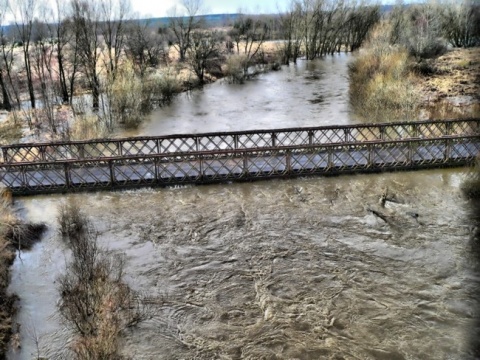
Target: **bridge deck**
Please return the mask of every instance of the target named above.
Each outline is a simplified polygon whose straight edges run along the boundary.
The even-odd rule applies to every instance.
[[[204,183],[241,180],[253,180],[263,178],[297,176],[313,174],[334,174],[350,172],[361,172],[446,166],[460,166],[472,162],[480,150],[480,139],[475,135],[425,139],[373,142],[354,142],[339,144],[329,144],[318,146],[297,146],[241,150],[224,150],[138,156],[107,157],[96,159],[68,160],[44,162],[25,162],[0,164],[0,177],[5,185],[11,188],[14,193],[32,193],[86,189],[125,187],[147,185],[168,185],[192,183]]]

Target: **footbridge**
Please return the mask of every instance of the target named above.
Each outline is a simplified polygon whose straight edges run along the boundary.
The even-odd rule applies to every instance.
[[[480,119],[427,121],[300,128],[177,135],[44,143],[16,144],[2,147],[0,157],[0,182],[17,194],[24,194],[120,188],[143,186],[163,186],[238,181],[249,181],[268,178],[402,170],[455,166],[462,166],[472,163],[480,151]]]

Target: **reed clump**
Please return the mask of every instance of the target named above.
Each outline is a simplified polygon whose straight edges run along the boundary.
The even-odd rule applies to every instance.
[[[411,67],[410,56],[408,50],[400,46],[390,45],[388,41],[388,37],[384,36],[385,29],[379,28],[373,35],[369,42],[349,65],[350,87],[349,91],[351,104],[357,114],[367,121],[382,122],[397,120],[410,120],[415,118],[419,105],[419,97],[415,89],[415,83],[416,79]]]

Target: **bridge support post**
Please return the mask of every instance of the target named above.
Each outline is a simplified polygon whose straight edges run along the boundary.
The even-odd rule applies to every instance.
[[[272,147],[276,147],[277,145],[277,137],[276,133],[272,133],[271,135],[272,143]]]
[[[160,182],[160,179],[159,158],[155,158],[154,161],[154,170],[155,182],[158,183]]]
[[[407,157],[407,163],[408,165],[412,165],[414,161],[413,156],[414,158],[414,144],[411,142],[409,142],[407,146],[408,146]]]
[[[69,189],[71,188],[70,171],[69,163],[65,163],[64,165],[65,183],[67,189]]]
[[[118,156],[123,156],[123,147],[121,142],[117,142],[117,150]]]
[[[234,149],[237,150],[238,150],[239,141],[238,139],[238,135],[236,134],[233,136],[234,140]]]
[[[332,147],[328,147],[327,151],[328,155],[328,159],[327,168],[326,167],[327,172],[332,169],[333,169],[334,165],[333,160]]]
[[[202,155],[199,155],[199,178],[200,182],[203,182],[204,178],[204,166],[203,162],[204,162]]]
[[[243,177],[247,178],[248,176],[248,159],[247,154],[245,151],[243,154]]]
[[[110,184],[113,188],[115,180],[114,169],[113,161],[111,160],[108,161],[108,165],[110,172]]]
[[[2,149],[3,157],[3,161],[4,163],[8,163],[9,162],[8,157],[8,150],[5,148]]]
[[[308,130],[309,145],[313,145],[314,132],[310,130],[309,132]]]
[[[368,144],[367,147],[368,154],[368,158],[367,163],[368,167],[372,167],[373,165],[374,156],[373,152],[373,148],[371,144]]]
[[[291,174],[292,170],[291,165],[291,150],[286,150],[285,154],[286,160],[286,172],[287,174]]]
[[[452,141],[450,139],[446,139],[445,141],[445,145],[444,158],[445,163],[449,162],[451,154]]]

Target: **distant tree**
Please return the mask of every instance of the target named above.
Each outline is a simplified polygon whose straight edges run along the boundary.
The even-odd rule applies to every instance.
[[[27,85],[30,98],[31,107],[35,109],[35,97],[33,81],[30,46],[31,43],[34,20],[37,15],[37,0],[15,0],[10,3],[11,9],[14,19],[14,23],[17,35],[22,44],[22,52],[27,80]]]
[[[203,0],[181,0],[181,4],[180,8],[176,6],[170,12],[170,20],[169,25],[174,34],[175,40],[174,46],[175,46],[179,53],[179,59],[181,62],[185,61],[187,52],[191,44],[191,35],[193,31],[201,27],[202,20],[197,16],[201,13],[203,5]]]
[[[236,44],[237,53],[243,55],[245,59],[243,66],[244,73],[248,73],[248,67],[252,65],[254,59],[259,52],[268,35],[269,30],[269,26],[267,22],[259,18],[255,19],[251,17],[240,15],[238,19],[234,23],[232,31],[229,34]]]
[[[125,46],[125,51],[128,58],[132,61],[141,77],[145,76],[145,72],[148,67],[156,67],[159,63],[161,59],[166,54],[165,45],[166,39],[163,33],[153,31],[152,27],[148,21],[143,23],[139,21],[135,21],[130,24],[126,33]]]
[[[201,85],[204,83],[204,77],[206,69],[212,67],[215,60],[220,54],[220,43],[221,37],[218,32],[212,31],[214,32],[195,32],[191,34],[191,45],[188,50],[188,61],[192,69],[196,75]]]
[[[443,13],[442,25],[445,36],[452,46],[459,47],[472,47],[480,44],[480,4],[476,4],[472,1],[463,1],[460,3],[450,3],[445,5]]]
[[[114,78],[119,65],[119,61],[123,53],[127,27],[125,22],[131,19],[131,6],[129,0],[99,0],[100,21],[99,28],[105,47],[105,53],[103,57],[107,72]]]
[[[6,0],[0,0],[0,44],[1,48],[0,71],[0,85],[2,96],[1,108],[5,110],[10,111],[12,107],[10,96],[7,85],[7,79],[9,78],[11,69],[11,59],[13,59],[9,50],[13,50],[11,46],[9,48],[7,40],[4,33],[4,17],[7,11],[7,4]]]
[[[79,61],[83,71],[87,79],[92,96],[92,105],[94,109],[99,109],[100,91],[100,79],[99,70],[100,50],[101,44],[98,35],[100,32],[100,17],[101,13],[99,8],[99,4],[94,0],[71,0],[71,12],[73,23],[74,31],[76,35],[76,41]]]

